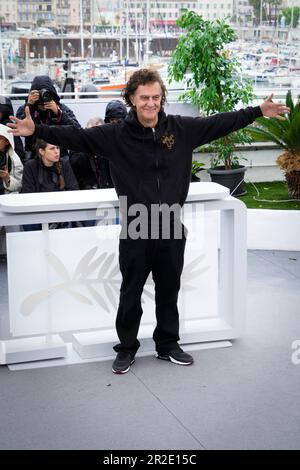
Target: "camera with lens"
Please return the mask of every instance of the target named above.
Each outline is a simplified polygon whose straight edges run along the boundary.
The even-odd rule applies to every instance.
[[[52,101],[53,97],[53,95],[51,91],[44,88],[44,89],[39,90],[39,97],[38,104],[43,104]]]
[[[0,170],[5,170],[7,166],[7,156],[5,152],[1,151],[0,152]]]

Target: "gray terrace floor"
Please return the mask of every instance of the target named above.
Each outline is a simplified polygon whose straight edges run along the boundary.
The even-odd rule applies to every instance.
[[[248,251],[247,329],[241,338],[234,341],[232,347],[193,351],[195,365],[188,367],[182,367],[158,360],[151,356],[139,357],[129,373],[123,376],[116,376],[111,373],[111,365],[108,361],[16,371],[11,371],[5,366],[0,366],[0,449],[100,449],[119,450],[156,449],[300,449],[300,366],[292,363],[292,343],[300,337],[300,252]],[[0,306],[4,305],[6,293],[4,263],[0,276]]]

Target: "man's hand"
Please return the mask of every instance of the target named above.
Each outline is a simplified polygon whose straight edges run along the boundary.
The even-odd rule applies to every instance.
[[[47,110],[51,110],[56,116],[58,113],[58,107],[57,103],[53,100],[52,101],[46,102],[43,105],[43,109]]]
[[[263,116],[268,117],[273,117],[281,120],[285,120],[285,116],[281,116],[290,112],[290,108],[281,103],[275,103],[272,101],[273,95],[272,93],[260,106]]]
[[[15,136],[28,136],[32,135],[35,131],[35,125],[32,119],[30,113],[29,108],[27,105],[25,108],[25,115],[26,117],[22,120],[17,118],[13,116],[10,116],[10,119],[12,122],[6,125],[12,129],[9,132],[13,134]]]
[[[39,99],[39,91],[37,90],[32,90],[29,95],[28,97],[27,104],[32,105],[34,105]]]

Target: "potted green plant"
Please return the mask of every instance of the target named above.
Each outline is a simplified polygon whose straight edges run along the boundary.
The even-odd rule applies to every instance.
[[[273,142],[279,145],[284,151],[277,159],[276,161],[280,168],[284,171],[288,187],[289,197],[296,199],[300,199],[300,97],[299,95],[296,105],[293,101],[290,89],[286,95],[286,105],[291,109],[286,119],[279,120],[274,118],[269,118],[261,117],[256,120],[256,125],[247,127],[247,131],[253,139]]]
[[[205,164],[196,160],[193,160],[192,162],[191,179],[192,182],[199,182],[200,180],[200,176],[199,178],[197,174],[201,171],[205,169],[203,167],[204,165]]]
[[[177,24],[185,31],[172,54],[168,72],[169,81],[180,81],[184,79],[187,72],[191,72],[186,82],[188,88],[178,99],[191,103],[207,116],[220,112],[233,111],[238,104],[248,104],[253,97],[252,86],[250,82],[244,83],[240,80],[238,71],[239,64],[236,58],[230,56],[230,52],[224,48],[236,38],[235,32],[225,21],[220,19],[213,21],[205,20],[199,15],[192,11],[184,10],[182,16],[177,20]],[[215,155],[211,160],[212,168],[208,170],[213,181],[219,181],[219,175],[222,179],[221,184],[225,185],[230,188],[232,194],[237,195],[246,194],[240,182],[244,178],[245,166],[240,165],[235,146],[251,142],[251,138],[244,130],[240,130],[214,142],[209,146]]]

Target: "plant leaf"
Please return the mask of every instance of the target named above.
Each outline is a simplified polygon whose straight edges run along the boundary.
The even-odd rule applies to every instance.
[[[195,278],[209,269],[209,266],[205,266],[201,268],[200,268],[197,270],[184,274],[184,280],[186,280],[195,279]]]
[[[197,287],[191,286],[187,284],[184,284],[184,282],[181,288],[181,292],[182,291],[188,292],[193,291],[197,289]]]
[[[104,299],[94,287],[90,285],[86,285],[86,286],[96,302],[108,313],[109,313],[109,309]]]
[[[47,256],[49,264],[52,265],[52,266],[55,270],[64,280],[64,281],[69,282],[71,279],[69,273],[63,263],[53,252],[49,251]]]
[[[120,289],[116,284],[112,282],[113,283],[110,283],[111,288],[115,291],[118,296],[120,295]]]
[[[271,132],[264,129],[258,128],[250,128],[250,127],[247,129],[254,139],[262,140],[265,141],[269,141],[277,143],[280,147],[285,148],[287,148],[287,146]]]
[[[87,273],[89,268],[89,264],[92,259],[97,251],[98,247],[96,246],[92,248],[81,258],[81,259],[77,265],[73,275],[73,280],[78,280],[79,276],[83,276],[84,277],[86,273]]]
[[[112,305],[114,309],[117,309],[117,304],[114,293],[112,289],[109,285],[108,283],[104,283],[104,289],[108,299]]]
[[[109,255],[103,263],[101,268],[98,274],[98,279],[103,279],[107,271],[111,265],[113,261],[115,254],[113,253]]]
[[[205,254],[201,254],[187,265],[186,264],[185,271],[191,271],[200,263],[204,260],[205,256]]]
[[[37,306],[39,303],[48,298],[49,293],[48,289],[44,289],[36,293],[30,295],[24,300],[23,301],[20,306],[20,313],[24,316],[29,316]]]
[[[73,290],[70,287],[66,289],[67,291],[71,296],[72,297],[78,301],[85,304],[92,304],[91,300],[87,297]]]
[[[113,279],[116,275],[120,273],[120,271],[119,264],[116,264],[112,269],[108,276],[108,279]]]
[[[145,289],[143,290],[143,294],[149,298],[154,301],[155,299],[155,295]]]

